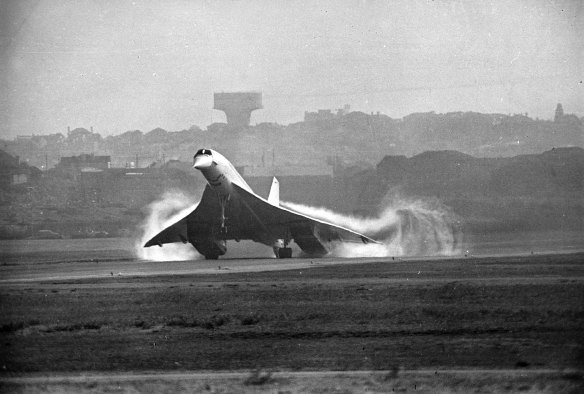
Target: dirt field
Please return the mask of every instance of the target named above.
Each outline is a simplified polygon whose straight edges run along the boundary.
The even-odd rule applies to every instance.
[[[182,373],[157,373],[61,375],[57,377],[49,376],[28,376],[24,378],[5,378],[0,381],[0,389],[4,392],[57,393],[77,393],[81,392],[98,393],[174,393],[178,392],[195,393],[374,393],[471,393],[581,393],[582,377],[580,373],[539,370],[514,370],[510,371],[496,370],[421,370],[409,371],[393,370],[391,371],[327,371],[305,372],[268,372],[264,371],[203,373],[198,372]]]
[[[0,267],[0,376],[3,391],[149,391],[130,378],[45,381],[47,376],[154,372],[189,374],[191,371],[280,371],[267,379],[240,372],[238,376],[150,380],[152,388],[205,391],[207,386],[216,392],[384,392],[398,388],[398,391],[466,392],[470,386],[487,391],[571,392],[583,384],[581,368],[584,365],[584,254],[514,256],[428,260],[325,260],[293,259],[278,267],[279,260],[225,260],[213,263],[186,262],[146,263],[110,253],[108,259],[83,258],[79,252],[50,252],[45,263],[42,259],[8,260]],[[291,372],[347,371],[345,374],[300,378]],[[374,375],[351,375],[349,371],[381,371]]]

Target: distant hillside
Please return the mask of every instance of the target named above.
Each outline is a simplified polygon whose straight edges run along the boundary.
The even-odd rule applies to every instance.
[[[347,166],[363,162],[375,164],[388,155],[414,156],[425,151],[453,150],[477,157],[508,157],[527,154],[536,154],[557,147],[584,147],[584,127],[581,119],[573,115],[559,115],[554,121],[533,119],[525,115],[484,114],[471,112],[459,112],[443,114],[429,113],[412,114],[400,119],[394,119],[382,114],[367,114],[360,112],[352,112],[329,119],[300,122],[284,126],[273,123],[264,123],[241,130],[235,130],[222,123],[211,124],[204,131],[195,125],[183,131],[170,132],[158,127],[146,133],[136,130],[104,138],[99,134],[80,127],[64,134],[39,135],[19,138],[13,141],[0,141],[4,150],[39,168],[48,163],[49,168],[55,167],[61,157],[89,153],[111,156],[112,167],[123,167],[132,163],[144,168],[153,164],[160,166],[170,159],[190,161],[195,151],[202,147],[214,148],[225,154],[234,164],[256,166],[267,164],[284,165],[320,165],[330,161]]]

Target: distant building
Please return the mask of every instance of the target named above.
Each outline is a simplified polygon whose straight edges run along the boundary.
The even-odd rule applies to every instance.
[[[241,175],[245,177],[270,177],[277,176],[275,177],[294,176],[316,176],[333,177],[333,167],[329,165],[313,166],[315,165],[307,166],[301,166],[283,165],[281,166],[242,166],[237,168]]]
[[[561,123],[565,125],[570,125],[578,127],[582,126],[582,122],[580,118],[573,114],[565,114],[561,103],[558,103],[555,112],[554,123]]]
[[[304,117],[304,121],[307,122],[326,121],[331,120],[335,118],[335,116],[330,109],[320,109],[316,112],[311,112],[305,111]]]
[[[111,167],[111,156],[96,156],[92,154],[82,154],[78,156],[66,157],[62,157],[57,167],[63,169],[76,169],[80,171],[89,170],[100,170],[107,169]]]
[[[168,171],[158,168],[113,168],[97,172],[81,172],[78,178],[83,200],[88,203],[99,203],[106,202],[110,204],[121,204],[127,206],[143,206],[157,199],[163,191],[173,187],[177,188],[192,183],[189,178],[178,171]]]
[[[350,105],[347,104],[342,108],[337,109],[336,113],[329,109],[320,109],[316,112],[305,111],[304,116],[304,122],[311,122],[326,121],[342,117],[350,112]]]
[[[15,157],[1,150],[0,151],[0,186],[2,187],[26,183],[41,176],[41,172],[38,168],[29,166],[25,163],[20,163],[19,157]]]
[[[555,122],[559,122],[562,118],[564,115],[564,113],[563,108],[561,103],[558,103],[556,107],[554,120]]]
[[[66,157],[62,157],[56,167],[57,170],[69,174],[75,179],[77,179],[78,175],[83,172],[99,172],[111,168],[111,156],[96,156],[92,154],[82,154],[78,156]]]
[[[33,139],[34,135],[17,135],[16,140],[19,141],[31,141]]]

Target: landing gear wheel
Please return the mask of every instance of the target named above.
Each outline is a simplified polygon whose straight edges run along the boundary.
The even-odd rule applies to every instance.
[[[283,247],[285,248],[279,248],[276,254],[277,257],[282,259],[285,258],[291,258],[292,256],[292,249],[287,247]]]
[[[218,260],[219,256],[217,255],[205,255],[205,259],[208,260]]]

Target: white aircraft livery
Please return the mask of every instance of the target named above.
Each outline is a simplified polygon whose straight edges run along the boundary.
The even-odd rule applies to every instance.
[[[376,241],[355,231],[302,214],[280,206],[279,195],[279,183],[274,176],[268,200],[254,193],[248,184],[225,157],[216,151],[209,149],[200,149],[194,156],[193,168],[199,169],[208,182],[200,202],[192,212],[156,235],[146,243],[145,247],[177,242],[190,243],[207,259],[216,259],[227,252],[226,240],[252,240],[272,247],[277,258],[288,258],[292,256],[292,249],[288,247],[292,239],[308,256],[323,256],[327,254],[334,242],[379,243]]]

